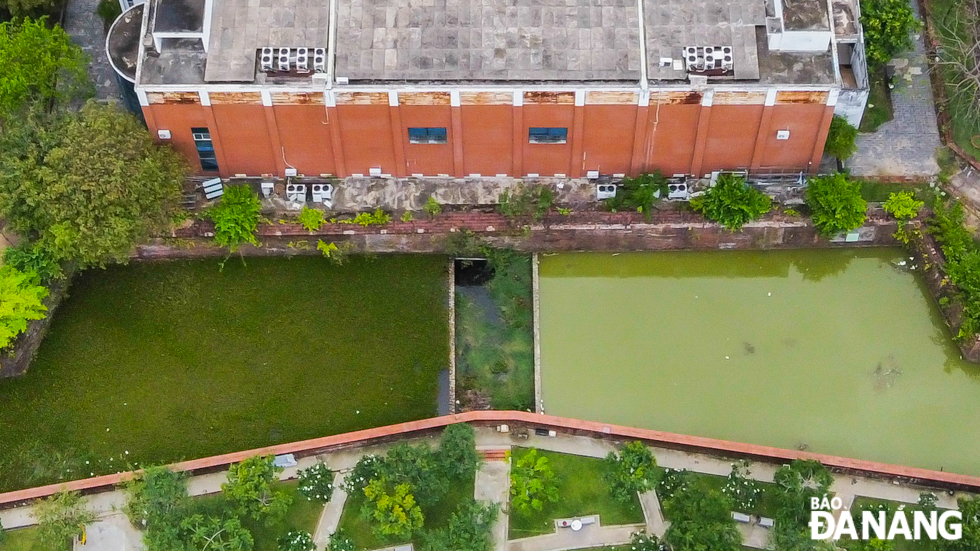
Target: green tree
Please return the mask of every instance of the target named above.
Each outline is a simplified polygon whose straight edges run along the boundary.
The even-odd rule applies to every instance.
[[[811,498],[824,498],[833,482],[833,477],[827,468],[816,460],[793,460],[791,464],[780,467],[774,475],[778,507],[773,537],[777,549],[781,551],[807,551],[821,549],[821,542],[814,542],[810,536],[807,525],[811,515]]]
[[[4,75],[0,82],[0,127],[4,126],[14,114],[22,113],[32,105],[42,106],[44,110],[65,108],[71,103],[89,96],[94,91],[87,74],[88,58],[79,47],[72,42],[68,34],[58,25],[49,26],[46,18],[0,22],[0,64],[4,69]],[[5,7],[15,16],[19,16],[36,7],[52,4],[51,0],[0,0],[0,8]]]
[[[861,196],[860,187],[857,183],[848,181],[843,173],[836,173],[832,175],[817,177],[809,179],[805,195],[805,199],[812,212],[813,221],[818,231],[826,237],[831,237],[843,232],[849,231],[861,226],[865,222],[867,205],[865,200]]]
[[[769,197],[757,189],[747,184],[743,178],[732,174],[721,174],[714,186],[705,191],[703,195],[692,198],[691,205],[694,210],[701,213],[710,220],[717,222],[731,231],[738,231],[748,222],[758,219],[771,210],[771,201]]]
[[[446,493],[449,487],[449,480],[439,472],[441,466],[439,456],[427,446],[422,445],[416,446],[405,444],[399,444],[392,447],[381,461],[378,473],[374,478],[380,478],[392,484],[408,483],[415,494],[420,504],[425,507],[430,507],[439,501]]]
[[[42,319],[46,316],[47,308],[43,303],[43,299],[48,295],[48,290],[37,283],[37,278],[32,272],[25,273],[9,265],[5,265],[0,268],[0,315],[0,351],[10,345],[18,335],[26,331],[29,321]]]
[[[897,219],[902,220],[908,220],[914,218],[924,205],[924,202],[915,199],[913,192],[909,191],[902,191],[904,192],[891,193],[888,199],[883,205],[884,210]]]
[[[412,487],[406,483],[401,483],[394,486],[393,491],[388,491],[388,485],[385,479],[372,479],[364,489],[364,493],[368,500],[362,512],[368,518],[375,522],[374,530],[381,539],[393,538],[406,539],[423,528],[424,516],[412,492]]]
[[[493,542],[491,530],[499,511],[498,506],[494,504],[483,505],[473,500],[469,500],[452,513],[447,526],[430,532],[424,535],[423,551],[490,551],[493,547]]]
[[[38,236],[38,244],[57,261],[76,261],[80,267],[101,266],[111,262],[127,262],[135,244],[169,225],[178,206],[181,186],[185,173],[183,161],[172,149],[155,145],[136,118],[116,107],[90,102],[78,112],[61,116],[52,125],[31,127],[26,123],[3,135],[0,157],[0,214],[21,234]]]
[[[958,540],[938,540],[937,545],[940,551],[974,551],[980,548],[980,497],[976,496],[957,499],[958,509],[962,515],[962,537]]]
[[[124,510],[133,526],[143,531],[143,541],[146,551],[179,551],[185,547],[185,535],[182,531],[181,526],[187,514],[190,503],[186,485],[186,474],[175,472],[164,466],[149,467],[124,484],[128,500]]]
[[[71,547],[72,539],[81,533],[84,526],[95,520],[95,515],[84,507],[79,493],[63,491],[37,502],[34,508],[34,516],[38,523],[37,528],[37,542],[41,548],[50,551],[68,551]]]
[[[528,515],[533,511],[541,511],[546,503],[553,503],[558,501],[558,494],[556,476],[546,457],[540,456],[535,448],[531,448],[520,456],[512,466],[510,477],[511,481],[511,507],[519,514]]]
[[[237,517],[216,517],[200,514],[195,514],[183,519],[181,527],[186,534],[190,547],[193,551],[252,551],[254,544],[253,536],[241,523]]]
[[[255,234],[257,230],[261,206],[257,194],[247,185],[226,187],[219,203],[207,212],[215,224],[215,241],[218,245],[229,248],[234,251],[247,242],[253,245],[258,244]]]
[[[824,149],[825,153],[829,154],[841,160],[845,160],[853,155],[856,151],[856,140],[858,129],[850,124],[845,118],[835,115],[832,119]]]
[[[610,451],[605,460],[605,470],[604,475],[614,498],[620,502],[629,503],[635,498],[636,494],[649,491],[658,483],[657,463],[650,450],[646,445],[639,441],[634,441],[626,444],[618,455]]]
[[[664,501],[664,514],[671,520],[671,524],[664,536],[664,541],[674,551],[740,551],[742,538],[731,515],[732,503],[730,499],[701,479],[696,479],[683,485],[668,499]]]
[[[444,430],[441,437],[438,453],[442,471],[447,478],[456,481],[464,480],[473,476],[481,461],[475,445],[475,436],[473,428],[469,425],[464,423],[457,423],[447,426]]]
[[[896,55],[912,48],[912,34],[921,28],[921,24],[915,17],[910,4],[905,0],[860,0],[861,14],[860,20],[863,27],[867,60],[872,67],[883,66]]]
[[[276,491],[274,486],[278,479],[278,475],[283,469],[273,464],[274,456],[254,456],[231,466],[228,472],[227,482],[222,485],[222,492],[236,505],[239,516],[248,516],[255,520],[265,519],[267,524],[273,524],[283,518],[291,502],[290,496],[282,491]]]

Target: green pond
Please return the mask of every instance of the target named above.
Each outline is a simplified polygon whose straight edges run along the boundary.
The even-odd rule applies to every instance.
[[[980,476],[980,369],[962,361],[919,275],[897,264],[909,258],[897,249],[839,249],[810,251],[642,253],[541,255],[540,261],[540,331],[543,404],[547,413],[687,434],[797,449]]]

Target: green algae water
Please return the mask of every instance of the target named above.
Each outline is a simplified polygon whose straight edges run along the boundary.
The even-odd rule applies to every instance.
[[[901,249],[841,249],[808,251],[555,254],[540,257],[540,331],[543,404],[547,413],[674,432],[969,474],[980,476],[980,369],[962,361],[923,283]]]

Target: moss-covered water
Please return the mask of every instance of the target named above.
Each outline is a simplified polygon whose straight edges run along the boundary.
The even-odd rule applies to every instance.
[[[899,249],[804,251],[588,254],[545,255],[540,262],[542,385],[544,405],[548,413],[703,436],[819,452],[980,476],[980,369],[963,362],[919,276],[901,263],[909,258]]]

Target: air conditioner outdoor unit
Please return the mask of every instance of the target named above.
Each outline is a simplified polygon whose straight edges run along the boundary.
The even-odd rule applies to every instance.
[[[689,188],[686,182],[681,182],[677,183],[672,183],[668,184],[668,200],[688,200],[690,197],[690,193]]]
[[[274,53],[273,48],[269,47],[264,47],[261,49],[260,62],[260,67],[262,71],[271,71],[273,68],[273,61]]]
[[[286,199],[291,202],[304,203],[306,202],[306,184],[293,184],[291,183],[286,185]]]
[[[320,203],[324,205],[328,208],[332,208],[332,200],[333,186],[330,184],[312,184],[312,199],[314,203]]]
[[[326,52],[325,48],[314,48],[313,60],[314,70],[318,72],[326,72]]]
[[[301,47],[296,49],[296,69],[299,71],[305,72],[309,70],[309,55],[308,48]]]
[[[684,60],[688,71],[699,70],[703,70],[705,61],[702,53],[698,47],[694,46],[688,46],[683,49]]]
[[[290,50],[287,48],[278,48],[278,71],[288,71],[290,68]]]
[[[612,198],[616,196],[617,185],[613,184],[596,184],[596,196],[597,200],[604,200]]]
[[[272,194],[274,189],[274,183],[270,181],[263,181],[260,185],[262,194],[265,198],[269,198]]]
[[[733,48],[730,46],[725,46],[721,48],[722,63],[721,63],[724,70],[728,71],[732,70],[734,66],[733,55]]]

